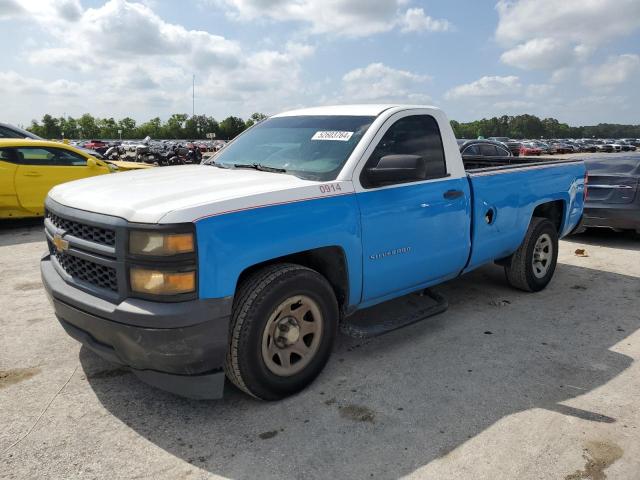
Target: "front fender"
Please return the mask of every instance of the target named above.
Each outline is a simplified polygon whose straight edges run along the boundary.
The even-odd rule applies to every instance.
[[[199,298],[219,298],[233,295],[240,275],[247,268],[279,257],[317,248],[333,246],[340,246],[346,255],[349,283],[349,298],[353,301],[360,298],[362,286],[362,260],[359,212],[354,193],[299,201],[271,206],[258,207],[204,218],[195,222],[197,239],[199,274]]]

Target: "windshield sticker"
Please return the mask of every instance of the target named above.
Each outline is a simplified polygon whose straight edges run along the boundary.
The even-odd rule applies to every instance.
[[[312,140],[338,141],[345,141],[343,142],[349,141],[354,132],[344,131],[318,131],[312,136]]]

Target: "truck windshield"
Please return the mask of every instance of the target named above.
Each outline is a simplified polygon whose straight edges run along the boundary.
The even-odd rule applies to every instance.
[[[290,116],[271,118],[260,123],[238,137],[218,154],[206,163],[228,168],[245,168],[250,167],[290,174],[306,179],[324,181],[335,179],[351,153],[375,118],[371,116]]]

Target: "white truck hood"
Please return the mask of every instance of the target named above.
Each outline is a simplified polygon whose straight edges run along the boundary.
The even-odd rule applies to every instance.
[[[98,176],[58,185],[48,193],[51,199],[65,206],[120,217],[132,222],[149,223],[170,223],[191,222],[203,217],[263,206],[299,201],[330,195],[330,189],[320,188],[324,183],[304,180],[291,175],[241,169],[225,169],[204,165],[163,167]],[[340,186],[338,193],[343,194],[353,192],[353,186],[348,182],[330,182]]]

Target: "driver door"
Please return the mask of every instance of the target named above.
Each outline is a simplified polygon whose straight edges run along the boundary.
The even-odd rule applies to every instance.
[[[107,168],[87,165],[87,158],[69,150],[53,147],[21,147],[14,149],[18,166],[15,177],[15,187],[19,202],[24,209],[39,215],[43,214],[45,198],[51,188],[59,184],[108,172]]]
[[[430,115],[413,115],[405,113],[403,117],[390,119],[391,124],[375,146],[359,176],[358,201],[361,213],[364,282],[362,303],[373,304],[392,296],[420,289],[455,276],[463,269],[470,251],[470,191],[466,176],[455,177],[448,172],[441,136],[437,121]],[[389,155],[418,155],[427,161],[425,177],[396,184],[374,185],[367,178],[367,169],[376,166],[381,158]]]

